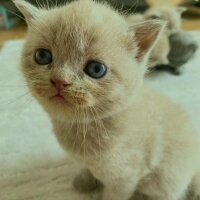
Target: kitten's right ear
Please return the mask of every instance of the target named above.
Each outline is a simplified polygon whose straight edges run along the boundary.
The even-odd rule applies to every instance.
[[[182,6],[178,6],[176,9],[178,13],[182,14],[183,13],[186,11],[187,11],[187,7]]]
[[[28,24],[32,23],[31,22],[31,20],[35,19],[38,15],[39,13],[39,9],[27,2],[23,0],[13,0],[14,3],[19,10],[24,16]]]

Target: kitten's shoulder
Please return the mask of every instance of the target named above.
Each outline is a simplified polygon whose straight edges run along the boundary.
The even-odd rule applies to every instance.
[[[139,102],[142,102],[143,106],[142,109],[147,109],[143,112],[147,113],[151,113],[152,114],[152,118],[159,119],[166,124],[173,124],[177,126],[177,125],[181,125],[187,121],[188,121],[188,117],[187,113],[182,106],[182,105],[177,102],[175,102],[171,99],[168,97],[161,94],[153,89],[149,87],[144,87],[142,91],[142,95],[141,96],[142,100]]]

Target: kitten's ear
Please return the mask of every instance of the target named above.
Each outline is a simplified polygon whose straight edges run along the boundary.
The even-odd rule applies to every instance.
[[[13,0],[14,3],[19,10],[24,16],[28,24],[30,23],[32,19],[34,19],[38,16],[39,12],[39,9],[27,2],[23,0]]]
[[[178,13],[182,14],[183,12],[187,11],[187,8],[183,6],[178,6],[176,9]]]
[[[133,25],[131,28],[132,31],[134,31],[134,40],[136,43],[138,49],[137,56],[138,60],[141,61],[150,53],[160,36],[164,29],[166,25],[166,22],[159,20],[149,20],[142,23]]]

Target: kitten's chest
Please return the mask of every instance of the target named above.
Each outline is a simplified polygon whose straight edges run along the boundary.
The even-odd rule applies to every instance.
[[[111,146],[113,142],[113,136],[115,128],[114,129],[114,124],[106,120],[106,124],[103,120],[97,120],[90,122],[86,123],[80,122],[69,123],[59,122],[53,122],[54,127],[54,131],[56,135],[58,140],[63,147],[68,150],[75,154],[81,155],[82,156],[93,155],[97,155]]]

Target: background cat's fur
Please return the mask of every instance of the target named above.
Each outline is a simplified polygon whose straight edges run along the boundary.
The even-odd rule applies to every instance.
[[[182,72],[184,68],[184,64],[185,64],[193,57],[195,53],[198,48],[198,45],[197,45],[195,40],[190,36],[190,33],[182,32],[180,31],[173,34],[169,37],[170,49],[170,51],[168,55],[168,59],[169,61],[167,65],[166,64],[162,64],[155,67],[154,69],[159,70],[167,70],[173,74],[176,75],[180,75]]]
[[[181,16],[184,11],[186,11],[185,7],[165,6],[153,6],[144,13],[144,18],[145,20],[152,19],[159,19],[167,21],[167,25],[164,32],[163,33],[161,38],[153,50],[151,54],[151,61],[149,65],[150,68],[154,67],[158,65],[166,65],[170,63],[168,57],[170,51],[173,47],[174,46],[170,45],[169,38],[172,35],[181,30]]]
[[[168,22],[166,28],[168,36],[169,36],[174,33],[175,33],[181,29],[181,17],[182,13],[186,11],[187,9],[184,7],[178,6],[180,7],[170,6],[153,6],[144,13],[146,19],[160,19],[165,20]]]
[[[196,51],[198,47],[196,43],[193,38],[192,39],[189,33],[180,32],[180,31],[176,33],[171,35],[169,39],[171,48],[171,50],[168,56],[169,61],[169,65],[173,68],[174,68],[175,73],[180,74],[182,70],[182,65],[188,62],[189,59],[191,59]]]
[[[15,0],[16,5],[25,15],[29,25],[29,30],[22,58],[22,69],[32,93],[50,115],[56,136],[61,145],[71,153],[81,165],[89,169],[92,174],[104,184],[103,200],[127,200],[135,190],[157,200],[178,200],[185,195],[187,188],[191,185],[198,196],[200,186],[198,174],[200,170],[198,139],[191,126],[186,115],[180,106],[171,102],[166,98],[151,90],[142,83],[150,53],[163,28],[163,24],[156,21],[151,21],[130,27],[125,18],[114,11],[110,7],[87,0],[78,1],[63,7],[50,10],[39,10],[21,0]],[[105,63],[109,68],[109,72],[105,78],[98,80],[94,80],[86,76],[83,71],[86,62],[92,59],[97,59]],[[62,91],[66,102],[58,102],[50,99],[55,93],[55,89],[50,82],[51,76],[72,81],[74,85]],[[54,60],[50,66],[40,66],[35,63],[33,57],[36,48],[46,48],[52,51]]]

